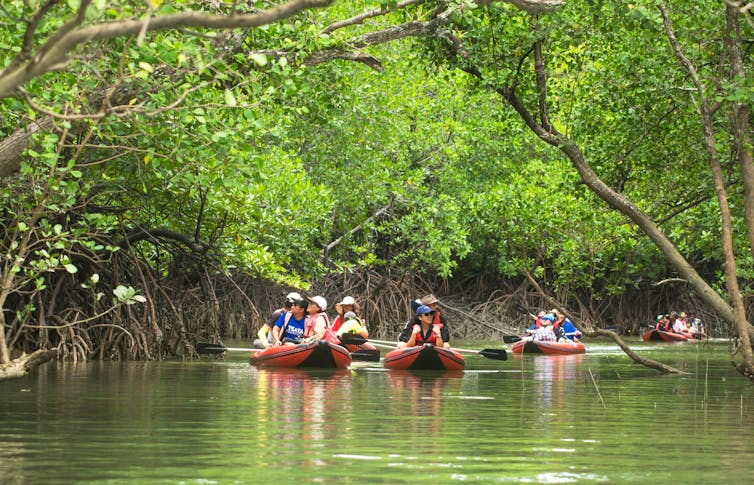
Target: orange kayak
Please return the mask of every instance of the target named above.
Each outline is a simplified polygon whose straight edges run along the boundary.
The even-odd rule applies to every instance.
[[[540,354],[557,355],[580,354],[585,353],[585,346],[580,342],[575,341],[559,342],[542,341],[520,340],[513,344],[512,351],[515,354]]]
[[[651,341],[681,342],[684,342],[689,339],[689,336],[682,334],[654,329],[650,329],[642,334],[642,340],[646,342]]]
[[[276,367],[323,368],[347,368],[352,362],[350,353],[342,346],[330,343],[324,340],[294,345],[285,345],[274,347],[269,347],[261,351],[253,353],[249,360],[251,365]]]
[[[465,359],[461,354],[453,350],[435,346],[430,344],[423,345],[392,350],[385,355],[383,362],[384,367],[388,369],[407,370],[463,370],[465,367]]]

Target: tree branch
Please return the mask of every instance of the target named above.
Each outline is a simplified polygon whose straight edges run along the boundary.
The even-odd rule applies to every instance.
[[[144,26],[145,20],[131,20],[102,24],[71,30],[80,21],[79,16],[83,15],[91,0],[83,0],[77,17],[70,21],[48,40],[30,60],[22,61],[12,69],[7,69],[0,73],[0,100],[12,94],[14,90],[37,76],[58,68],[67,61],[67,54],[79,45],[95,41],[115,38],[121,36],[138,34]],[[267,25],[285,19],[302,11],[331,4],[333,0],[292,0],[286,3],[253,14],[225,16],[221,15],[209,15],[193,13],[181,13],[152,17],[149,21],[149,31],[161,31],[187,27],[217,29],[252,28]]]

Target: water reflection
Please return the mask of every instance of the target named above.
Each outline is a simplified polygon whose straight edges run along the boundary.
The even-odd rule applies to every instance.
[[[462,387],[464,372],[460,371],[433,371],[389,370],[387,373],[391,400],[390,417],[398,422],[402,422],[404,427],[408,421],[410,431],[421,431],[421,437],[420,441],[430,448],[430,453],[438,452],[434,445],[441,441],[444,428],[447,424],[444,415],[447,407],[457,405],[457,403],[450,403],[443,398],[448,392],[456,392]]]
[[[534,414],[537,421],[544,425],[551,421],[553,417],[557,415],[559,410],[567,409],[572,405],[568,397],[573,389],[574,383],[580,383],[584,378],[584,368],[582,364],[586,354],[576,354],[572,355],[543,355],[525,356],[521,358],[522,364],[522,369],[526,370],[530,365],[532,372],[522,372],[522,385],[525,390],[527,385],[533,385],[533,395],[535,399],[535,410],[541,411]]]

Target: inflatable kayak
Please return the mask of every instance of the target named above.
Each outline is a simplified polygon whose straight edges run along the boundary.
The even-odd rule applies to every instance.
[[[683,342],[689,340],[689,336],[681,334],[654,329],[650,329],[642,334],[642,340],[646,342],[653,341],[679,342]]]
[[[294,345],[285,345],[267,348],[251,355],[250,360],[250,365],[276,367],[327,368],[347,368],[352,361],[351,354],[342,346],[330,343],[324,340],[319,340],[313,342]]]
[[[461,354],[453,350],[435,346],[430,344],[423,344],[425,345],[396,349],[392,350],[385,355],[383,362],[384,367],[388,369],[407,370],[463,370],[465,366],[465,359]]]
[[[580,354],[585,353],[585,347],[581,342],[573,341],[561,342],[543,341],[519,340],[512,345],[512,352],[515,354],[540,354],[557,355]]]

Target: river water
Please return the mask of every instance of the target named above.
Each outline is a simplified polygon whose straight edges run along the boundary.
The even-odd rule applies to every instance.
[[[725,343],[632,343],[641,353],[690,372],[682,376],[663,376],[633,363],[610,342],[587,342],[587,354],[571,356],[511,356],[505,362],[470,356],[465,373],[396,372],[384,370],[379,363],[359,364],[344,372],[257,369],[248,365],[246,353],[188,362],[52,364],[23,379],[0,383],[0,483],[5,484],[142,484],[367,483],[748,483],[754,470],[754,386],[732,370]],[[481,348],[495,345],[465,341],[463,347]]]

